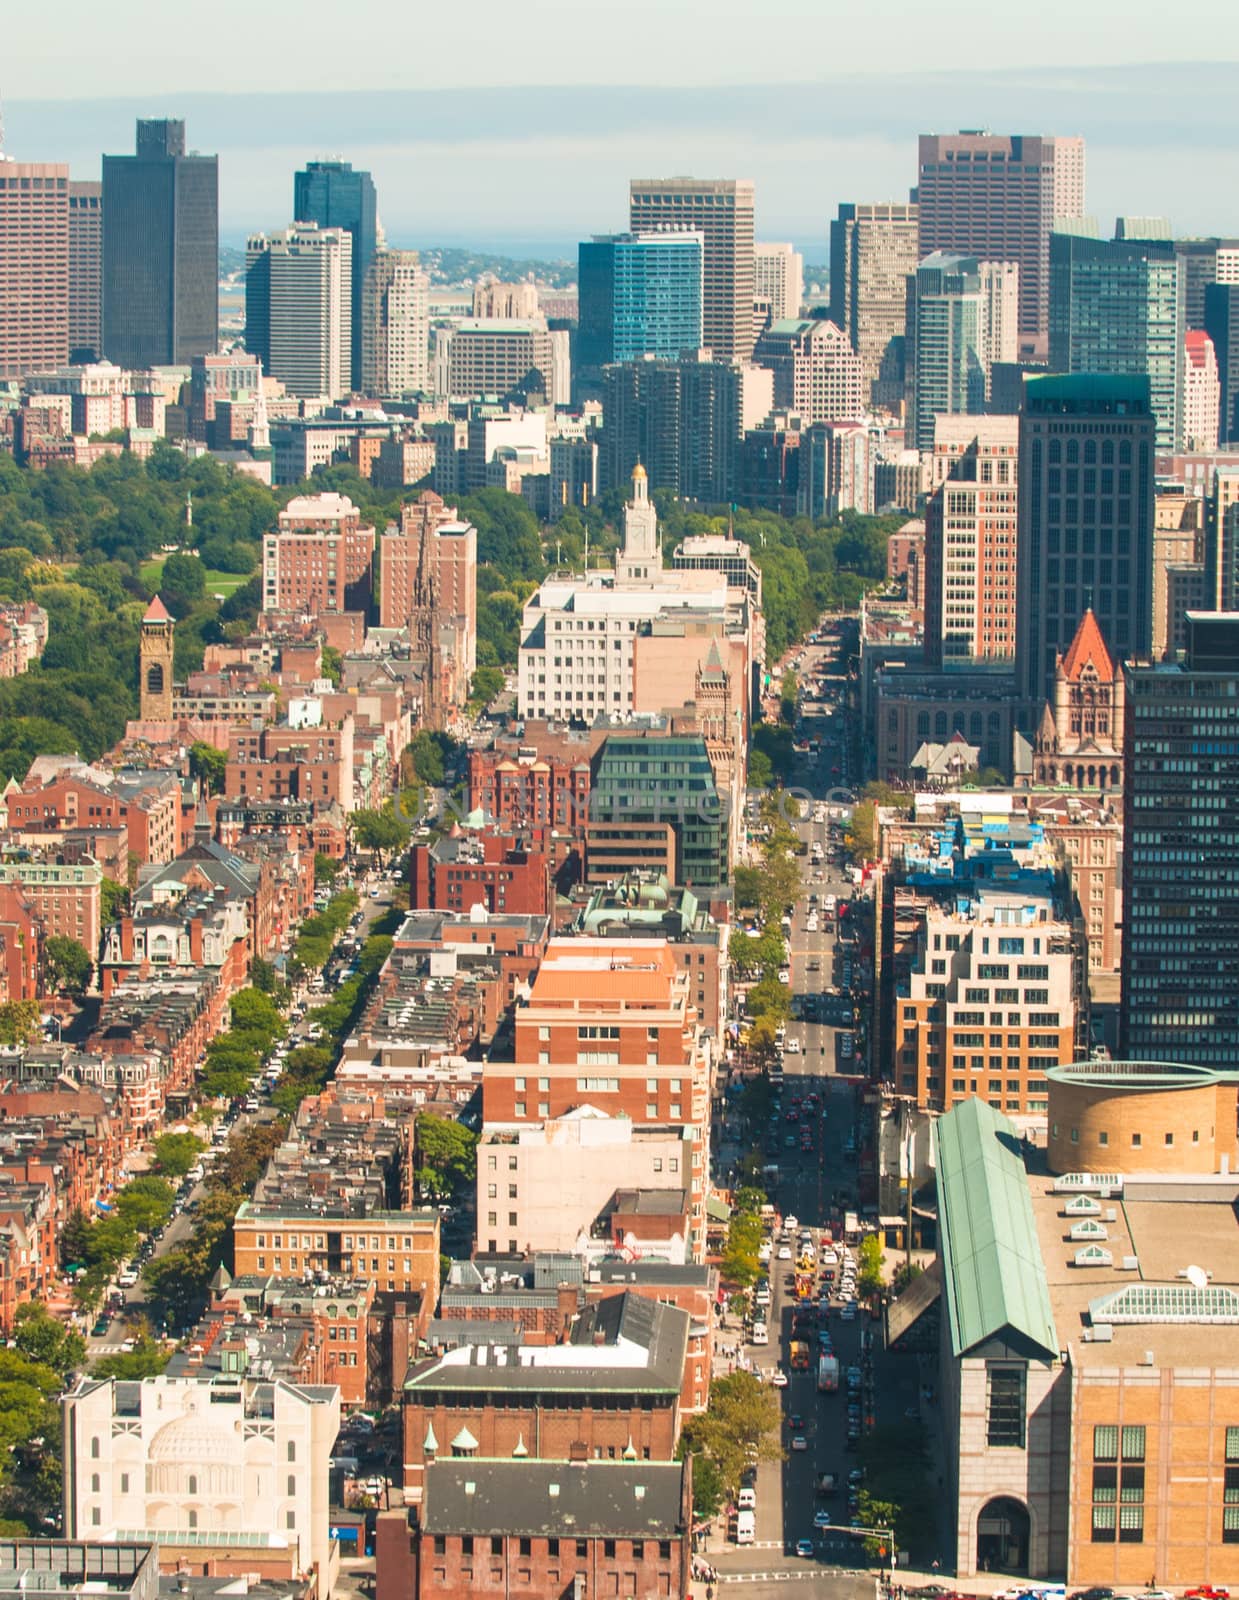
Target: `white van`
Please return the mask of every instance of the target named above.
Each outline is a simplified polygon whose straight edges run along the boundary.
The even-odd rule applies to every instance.
[[[764,1321],[756,1321],[753,1325],[751,1343],[756,1346],[765,1346],[769,1344],[768,1324]]]
[[[752,1545],[755,1540],[755,1512],[751,1510],[737,1511],[735,1531],[735,1542],[739,1545]]]
[[[741,1487],[738,1494],[737,1504],[740,1511],[755,1511],[756,1505],[755,1488],[751,1487]]]

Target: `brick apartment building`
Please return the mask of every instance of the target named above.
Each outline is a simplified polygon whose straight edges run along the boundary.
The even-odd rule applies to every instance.
[[[376,536],[374,528],[362,525],[359,509],[344,495],[332,494],[293,497],[279,514],[278,531],[263,537],[262,611],[310,614],[368,611],[371,595],[371,578]]]
[[[415,910],[443,910],[466,913],[479,904],[489,912],[544,916],[551,910],[550,855],[542,843],[542,829],[530,834],[513,834],[491,831],[456,833],[430,844],[415,844],[410,857],[410,907]]]
[[[396,1292],[419,1291],[433,1303],[439,1295],[439,1214],[432,1210],[406,1211],[376,1210],[354,1215],[344,1203],[322,1200],[316,1205],[299,1201],[285,1205],[252,1201],[243,1202],[234,1222],[234,1258],[236,1275],[297,1275],[316,1272],[371,1277],[379,1289]]]
[[[590,791],[590,755],[538,755],[532,751],[523,759],[505,749],[493,748],[469,752],[469,806],[511,829],[540,826],[577,831],[583,839]]]
[[[286,724],[255,729],[230,731],[225,796],[229,801],[264,802],[288,799],[311,803],[318,812],[337,805],[347,814],[354,809],[354,718],[348,714],[338,725],[293,727]]]
[[[376,1600],[468,1600],[475,1595],[529,1595],[535,1600],[562,1600],[563,1596],[679,1597],[691,1592],[691,1476],[689,1464],[595,1461],[560,1464],[479,1459],[437,1460],[428,1470],[421,1506],[379,1514],[376,1534]]]
[[[20,886],[33,906],[46,936],[58,935],[73,938],[92,954],[99,949],[102,870],[96,862],[87,858],[69,864],[49,854],[44,857],[15,856],[0,862],[0,885]]]
[[[20,791],[11,793],[6,804],[10,829],[19,832],[47,832],[107,830],[124,826],[127,837],[127,848],[135,854],[140,864],[169,861],[183,845],[181,783],[175,773],[159,772],[132,778],[122,775],[107,786],[67,771],[44,783],[29,775]]]

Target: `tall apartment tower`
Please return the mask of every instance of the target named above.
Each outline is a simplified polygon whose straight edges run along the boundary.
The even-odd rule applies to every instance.
[[[1185,448],[1189,451],[1214,451],[1218,448],[1220,411],[1220,378],[1215,349],[1207,331],[1189,328],[1185,336],[1185,360],[1183,390],[1183,433]]]
[[[102,157],[103,245],[103,354],[124,369],[190,363],[193,357],[214,352],[218,339],[218,163],[216,157],[186,153],[184,120],[139,120],[135,155]]]
[[[103,272],[102,183],[71,180],[69,186],[69,338],[70,360],[76,363],[95,361],[102,355],[102,292]]]
[[[350,163],[341,161],[314,161],[294,175],[294,221],[318,224],[319,229],[344,229],[352,243],[351,328],[351,386],[360,387],[362,379],[364,317],[362,304],[366,277],[377,248],[378,225],[376,189],[369,171],[355,170]]]
[[[946,252],[935,252],[922,261],[907,282],[907,376],[914,442],[917,450],[932,450],[936,415],[983,412],[989,392],[989,374],[994,363],[1014,361],[1018,347],[1018,268],[1012,262],[988,262]]]
[[[1228,820],[1239,814],[1239,746],[1235,739],[1235,708],[1239,701],[1239,614],[1188,612],[1184,661],[1178,666],[1128,665],[1124,804],[1121,1046],[1124,1057],[1231,1068],[1239,1050],[1239,922],[1234,915],[1239,882]]]
[[[68,167],[58,164],[17,162],[0,154],[0,379],[16,378],[65,364],[69,349],[69,262]]]
[[[253,235],[247,242],[246,297],[246,341],[248,352],[261,360],[264,372],[281,380],[291,395],[340,399],[351,392],[352,306],[351,238],[346,230],[296,223],[275,235]]]
[[[755,336],[768,323],[800,317],[804,296],[803,255],[789,243],[758,243],[755,248]]]
[[[755,192],[752,180],[674,178],[633,180],[630,184],[630,229],[633,234],[699,232],[703,240],[703,342],[717,359],[748,361],[754,345],[753,314],[755,270]]]
[[[1155,426],[1147,377],[1081,374],[1027,378],[1019,426],[1016,653],[1017,690],[1024,701],[1037,710],[1051,697],[1056,657],[1065,652],[1086,610],[1092,608],[1113,662],[1150,657],[1152,640]]]
[[[1009,416],[938,419],[934,443],[934,487],[927,502],[925,520],[925,666],[932,672],[977,661],[1011,661],[1015,652],[1017,540],[1018,418]]]
[[[703,236],[699,233],[654,233],[639,235],[598,236],[578,246],[579,321],[576,359],[578,382],[595,387],[600,381],[602,367],[612,362],[637,360],[652,356],[674,360],[703,344]]]
[[[1171,241],[1125,239],[1105,240],[1055,233],[1050,248],[1049,363],[1052,372],[1145,375],[1149,381],[1159,451],[1171,453],[1182,448],[1182,401],[1185,325],[1181,262]]]
[[[903,400],[907,278],[914,273],[920,257],[918,207],[915,203],[842,203],[830,227],[830,317],[847,335],[862,361],[871,403],[895,407]]]
[[[430,388],[429,351],[429,276],[422,268],[417,251],[381,251],[375,253],[366,275],[362,299],[362,366],[360,387],[368,395],[386,397],[425,392]]]
[[[140,655],[140,717],[142,721],[171,722],[173,713],[174,620],[157,593],[148,606],[141,623],[139,647]]]
[[[1011,136],[968,130],[952,135],[921,135],[919,142],[919,166],[916,196],[919,206],[919,251],[922,256],[938,250],[973,254],[979,258],[1017,261],[1020,272],[1019,334],[1023,344],[1043,345],[1047,334],[1049,241],[1056,219],[1073,219],[1084,215],[1085,177],[1084,139],[1077,137]]]

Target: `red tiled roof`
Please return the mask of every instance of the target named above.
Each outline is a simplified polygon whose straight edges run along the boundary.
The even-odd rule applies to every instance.
[[[1091,607],[1084,614],[1063,660],[1064,673],[1069,681],[1078,681],[1086,667],[1091,661],[1099,681],[1107,683],[1114,681],[1114,669],[1099,626]]]

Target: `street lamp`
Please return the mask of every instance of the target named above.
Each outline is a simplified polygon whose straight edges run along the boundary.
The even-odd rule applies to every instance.
[[[896,1551],[893,1527],[878,1527],[874,1528],[837,1524],[819,1525],[819,1531],[839,1531],[850,1535],[887,1541],[889,1548],[889,1565],[893,1574],[896,1563]],[[885,1564],[885,1557],[881,1554],[883,1547],[879,1546],[879,1559]]]

